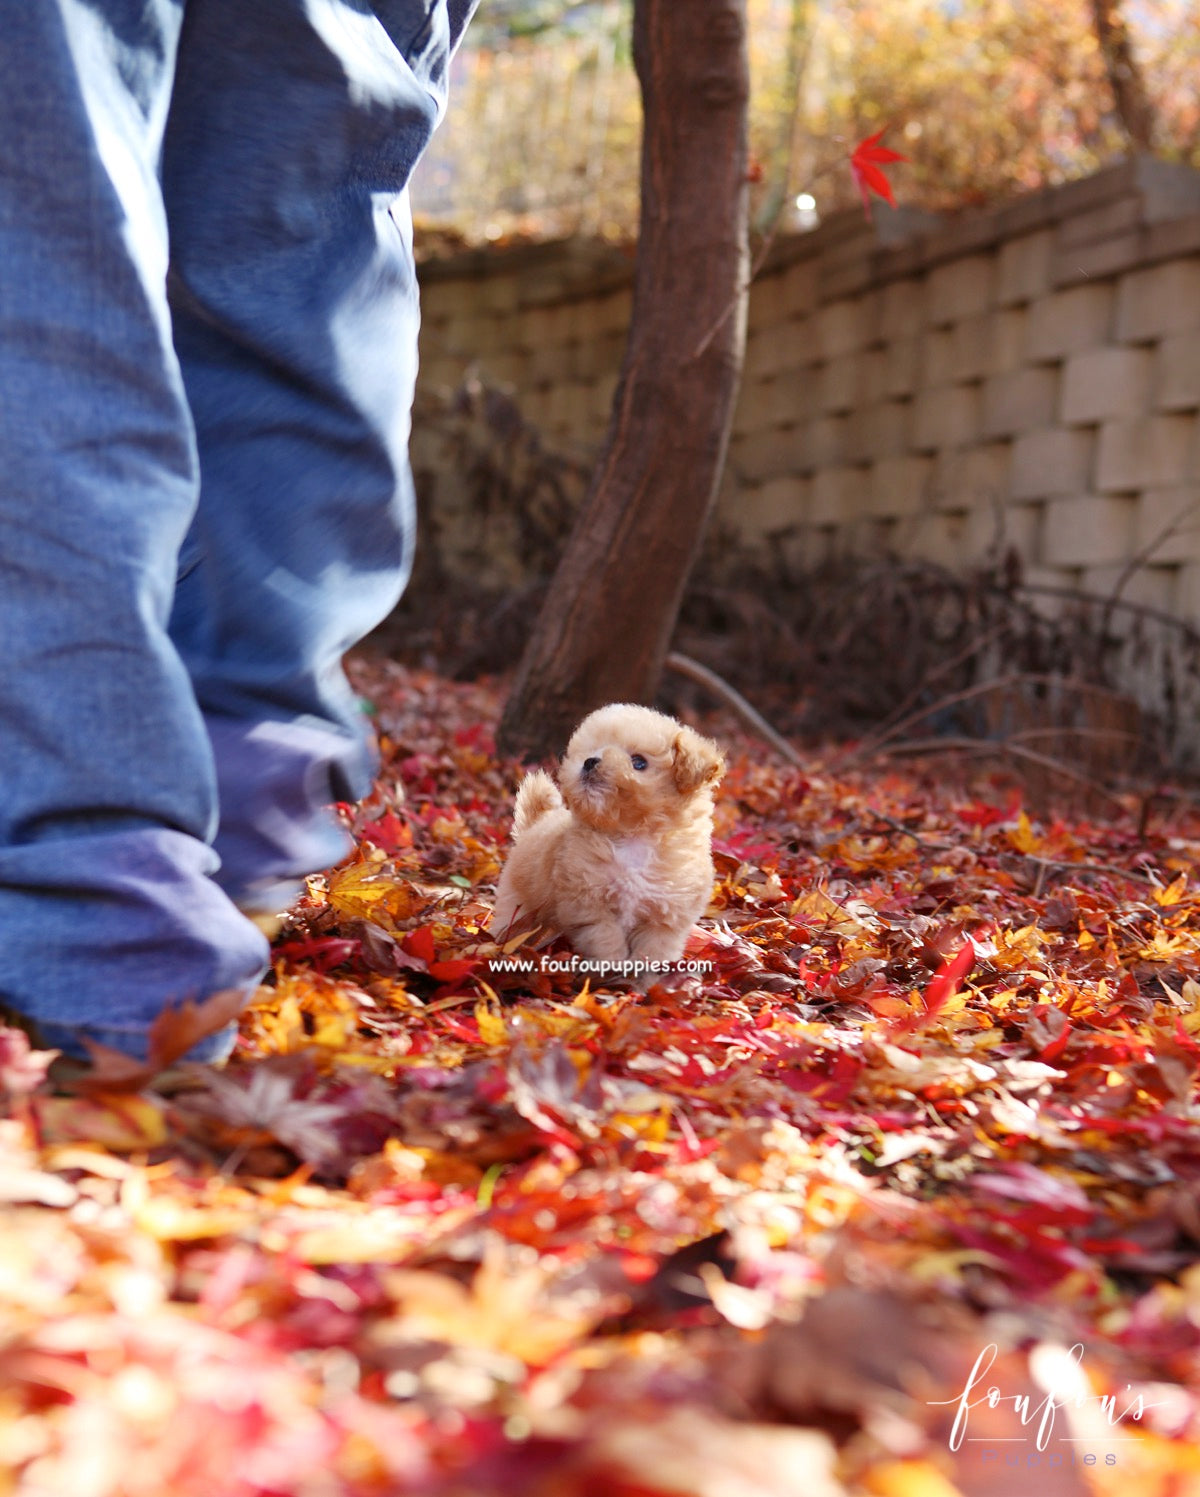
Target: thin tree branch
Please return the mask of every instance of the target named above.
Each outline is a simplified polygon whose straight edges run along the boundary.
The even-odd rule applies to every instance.
[[[894,725],[906,721],[905,716],[928,687],[934,682],[949,674],[991,644],[1010,632],[1014,626],[1013,621],[1004,619],[997,627],[970,641],[966,647],[948,660],[926,673],[923,678],[887,716],[865,743],[859,746],[858,753],[869,753],[874,743],[886,741]]]
[[[1122,810],[1127,809],[1121,797],[1098,782],[1051,757],[1006,740],[991,740],[962,737],[944,737],[913,740],[883,748],[878,751],[889,756],[927,754],[942,752],[966,752],[981,756],[1003,757],[1007,755],[1036,765],[1080,785],[1097,794]]]
[[[760,738],[787,762],[796,767],[801,767],[803,762],[797,752],[757,711],[736,689],[716,673],[692,658],[676,652],[669,652],[664,663],[666,667],[700,685],[731,711],[751,733]]]

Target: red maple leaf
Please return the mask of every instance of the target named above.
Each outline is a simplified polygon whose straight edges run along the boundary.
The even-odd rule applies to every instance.
[[[428,965],[436,960],[433,931],[431,926],[426,925],[411,930],[403,939],[401,943],[402,951]]]
[[[924,994],[922,1007],[893,1027],[889,1032],[893,1038],[911,1034],[939,1015],[958,990],[962,981],[974,965],[977,953],[973,941],[968,936],[954,956],[943,961],[930,981]]]
[[[974,965],[977,952],[969,936],[957,953],[943,962],[930,982],[924,995],[925,1017],[935,1016],[957,992],[961,982]]]
[[[870,196],[872,192],[894,207],[895,201],[891,186],[882,168],[884,164],[908,160],[906,156],[879,144],[885,130],[881,130],[861,141],[850,155],[850,166],[861,195],[867,218],[871,217]]]

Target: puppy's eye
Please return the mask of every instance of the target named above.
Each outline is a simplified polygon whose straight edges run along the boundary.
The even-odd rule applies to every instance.
[[[647,759],[641,754],[635,753],[630,755],[632,767],[638,771],[644,771],[647,767]]]

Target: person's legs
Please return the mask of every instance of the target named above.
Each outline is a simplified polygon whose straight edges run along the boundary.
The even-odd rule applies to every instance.
[[[341,673],[341,655],[385,616],[399,596],[411,549],[412,505],[407,449],[419,322],[406,182],[442,111],[447,63],[472,6],[461,0],[257,0],[189,0],[164,155],[163,184],[171,233],[173,330],[196,428],[201,472],[201,504],[185,548],[170,631],[192,677],[215,751],[220,786],[219,881],[244,908],[283,908],[298,878],[338,860],[347,847],[326,806],[366,793],[371,766],[362,717]]]
[[[0,999],[34,1020],[47,1041],[79,1054],[82,1034],[133,1053],[144,1052],[148,1025],[165,1005],[235,986],[250,992],[266,962],[264,940],[213,882],[216,788],[212,753],[188,676],[167,632],[179,548],[196,506],[197,470],[193,432],[172,343],[165,289],[167,236],[156,172],[174,65],[181,7],[170,0],[41,0],[8,8],[0,53],[0,719]],[[215,1039],[201,1053],[218,1054],[229,1042]]]
[[[440,111],[447,58],[471,4],[458,0],[189,0],[180,40],[181,0],[44,0],[14,8],[0,53],[0,552],[0,764],[0,999],[35,1020],[46,1040],[79,1054],[83,1035],[137,1054],[164,1006],[232,986],[250,991],[264,966],[266,944],[214,880],[216,835],[227,890],[248,907],[270,902],[265,885],[321,868],[342,850],[323,803],[366,789],[369,760],[338,657],[388,609],[400,589],[411,510],[405,452],[418,326],[405,183]],[[171,113],[161,197],[155,173],[169,98]],[[171,229],[171,316],[164,292],[168,256],[162,197]],[[197,445],[203,497],[197,513]]]

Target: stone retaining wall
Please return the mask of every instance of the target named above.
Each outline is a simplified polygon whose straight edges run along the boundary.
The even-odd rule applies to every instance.
[[[856,212],[778,244],[752,287],[745,371],[717,522],[748,552],[780,551],[801,567],[838,555],[897,554],[964,568],[1016,548],[1034,585],[1111,593],[1200,622],[1200,174],[1142,159],[950,223],[886,210],[871,227]],[[459,254],[423,266],[422,382],[452,388],[472,364],[489,380],[508,386],[551,446],[587,454],[604,431],[630,316],[632,257],[607,245],[573,243]],[[450,503],[438,525],[451,554],[456,526],[473,524]],[[417,430],[413,452],[417,467],[440,461]]]

